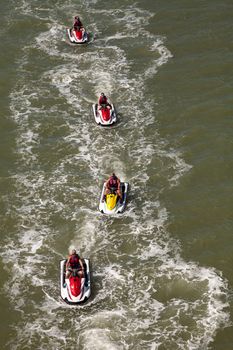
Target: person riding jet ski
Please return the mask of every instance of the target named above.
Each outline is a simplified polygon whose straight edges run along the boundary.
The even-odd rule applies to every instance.
[[[70,256],[69,257],[66,264],[66,278],[69,278],[74,270],[78,270],[77,273],[80,278],[84,277],[84,267],[82,261],[77,253],[75,249],[73,249]]]
[[[82,40],[83,36],[85,32],[85,30],[81,21],[79,17],[77,16],[75,16],[74,20],[73,29],[75,32],[77,39]]]
[[[74,18],[74,22],[73,26],[74,30],[77,30],[79,28],[83,28],[83,25],[79,17],[80,16],[75,16]]]
[[[98,101],[99,109],[103,108],[107,108],[111,109],[112,107],[110,103],[109,103],[105,94],[103,93],[101,93],[101,94]]]
[[[112,174],[109,178],[106,183],[106,187],[104,195],[105,197],[103,198],[106,198],[106,195],[110,193],[113,189],[119,197],[121,201],[122,199],[122,197],[120,185],[120,179],[114,174],[116,173],[112,173]]]

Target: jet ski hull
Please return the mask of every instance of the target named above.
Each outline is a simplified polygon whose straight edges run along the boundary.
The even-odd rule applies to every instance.
[[[93,110],[94,117],[97,124],[104,126],[110,126],[116,123],[117,121],[117,114],[115,108],[113,104],[111,104],[111,115],[109,120],[104,120],[101,115],[101,114],[98,110],[98,104],[93,104],[92,108]]]
[[[106,181],[103,186],[103,187],[100,200],[99,207],[100,212],[106,214],[110,215],[118,213],[122,213],[125,209],[129,190],[129,183],[125,182],[122,182],[121,184],[122,202],[118,199],[116,206],[111,210],[108,209],[106,205],[106,201],[104,199],[104,195],[106,187]]]
[[[90,269],[90,263],[89,259],[82,259],[84,268],[84,272],[85,278],[78,278],[80,279],[79,284],[80,282],[80,293],[77,293],[77,295],[73,295],[71,291],[71,289],[70,280],[66,278],[65,274],[66,270],[66,265],[67,259],[65,259],[60,261],[60,284],[61,298],[67,303],[73,305],[75,305],[83,303],[88,300],[91,294],[91,290]]]

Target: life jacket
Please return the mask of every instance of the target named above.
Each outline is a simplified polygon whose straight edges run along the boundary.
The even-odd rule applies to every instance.
[[[109,187],[112,187],[117,189],[118,187],[118,183],[117,179],[118,181],[117,177],[111,176],[108,183]]]
[[[77,20],[75,17],[74,24],[73,26],[76,27],[83,27],[81,20],[78,18]]]
[[[102,104],[107,104],[107,97],[105,96],[100,96],[99,101],[100,106]]]
[[[74,254],[76,255],[71,255],[69,262],[70,266],[72,269],[76,269],[80,267],[79,260],[80,259],[78,254]]]

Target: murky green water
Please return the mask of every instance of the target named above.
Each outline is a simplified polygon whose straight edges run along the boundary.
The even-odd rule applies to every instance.
[[[1,65],[0,86],[1,97],[0,120],[1,159],[0,178],[1,200],[0,204],[1,222],[1,325],[0,349],[156,349],[163,350],[198,349],[231,350],[233,345],[232,326],[232,227],[232,56],[231,43],[233,6],[230,1],[175,1],[171,2],[153,1],[109,1],[105,3],[98,1],[73,2],[20,0],[16,3],[1,1],[0,61]],[[82,307],[69,307],[61,301],[59,286],[59,260],[66,256],[70,247],[76,247],[82,255],[92,260],[92,299]],[[129,182],[131,190],[126,211],[119,217],[105,217],[97,211],[102,182],[114,170],[121,179]],[[119,122],[115,128],[103,129],[95,124],[91,107],[103,90],[111,98],[119,112]],[[96,41],[85,47],[73,47],[68,44],[65,32],[77,10],[88,29],[96,34]]]

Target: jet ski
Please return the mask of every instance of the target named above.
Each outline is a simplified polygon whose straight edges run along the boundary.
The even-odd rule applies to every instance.
[[[96,123],[103,126],[109,126],[117,122],[117,116],[115,108],[113,104],[106,105],[102,105],[102,107],[101,107],[97,104],[93,104],[93,106],[92,106],[95,119]]]
[[[66,278],[66,265],[67,259],[65,259],[60,261],[60,280],[61,298],[67,303],[72,305],[76,305],[84,302],[90,297],[91,293],[90,269],[90,264],[89,259],[82,259],[83,264],[84,268],[84,278],[80,278],[78,275],[78,270],[74,269],[69,278]]]
[[[115,188],[110,189],[110,193],[105,196],[106,182],[105,182],[103,186],[99,205],[99,209],[101,213],[109,214],[122,213],[124,210],[126,206],[126,202],[129,189],[129,184],[126,182],[122,182],[120,186],[121,186],[122,200],[120,200],[120,199],[116,193],[116,192]]]
[[[86,44],[90,42],[94,39],[94,37],[92,33],[88,33],[84,28],[79,29],[69,28],[67,29],[67,33],[70,43],[75,44]]]

